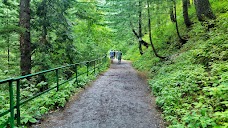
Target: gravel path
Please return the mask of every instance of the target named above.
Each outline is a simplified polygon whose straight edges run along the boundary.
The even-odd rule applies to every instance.
[[[72,101],[63,111],[50,114],[41,124],[35,125],[34,124],[33,128],[164,128],[164,122],[160,119],[160,115],[155,108],[154,98],[150,95],[150,91],[145,81],[138,74],[132,67],[130,63],[124,60],[121,64],[117,64],[117,60],[114,60],[114,64],[112,64],[109,70],[103,74],[89,87],[82,93],[76,101]]]

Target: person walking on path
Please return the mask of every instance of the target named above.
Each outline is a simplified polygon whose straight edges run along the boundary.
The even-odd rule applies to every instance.
[[[114,55],[114,51],[112,50],[111,49],[110,54],[111,63],[113,63]]]
[[[122,53],[120,49],[117,54],[118,64],[122,63],[121,62],[122,57]]]
[[[57,111],[49,114],[41,122],[34,125],[30,128],[165,128],[165,125],[161,117],[159,112],[156,108],[156,104],[155,99],[152,95],[148,85],[144,78],[140,76],[136,70],[135,71],[130,62],[124,60],[124,64],[112,64],[109,69],[96,80],[81,93],[71,100],[64,108],[64,110]]]
[[[116,49],[115,51],[115,59],[117,59],[117,55],[118,51]]]
[[[117,55],[116,52],[116,50],[113,51],[114,55],[113,59],[115,59]]]

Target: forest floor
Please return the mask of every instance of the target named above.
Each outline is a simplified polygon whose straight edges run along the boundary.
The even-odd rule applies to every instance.
[[[117,64],[117,60],[114,60],[114,62],[107,71],[104,73],[95,81],[78,96],[69,102],[63,110],[59,110],[55,112],[49,114],[38,124],[31,126],[33,128],[164,128],[165,126],[163,121],[161,118],[160,112],[156,109],[155,98],[151,94],[149,87],[146,82],[145,78],[142,77],[137,71],[133,69],[130,62],[123,60],[121,64]]]

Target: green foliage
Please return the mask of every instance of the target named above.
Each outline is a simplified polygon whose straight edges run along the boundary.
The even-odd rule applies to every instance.
[[[109,49],[111,41],[110,37],[112,37],[111,29],[104,25],[104,12],[98,7],[96,2],[81,1],[81,2],[69,0],[49,1],[51,0],[40,0],[36,1],[31,1],[31,27],[30,34],[31,32],[32,66],[32,72],[36,72],[48,69],[52,67],[56,67],[60,65],[74,63],[97,58],[97,57],[106,53]],[[18,26],[19,14],[19,1],[9,0],[0,3],[0,48],[0,60],[2,63],[0,66],[0,79],[17,76],[20,74],[20,53],[19,34],[25,31]],[[45,81],[46,76],[37,81],[38,82]]]
[[[22,124],[27,124],[28,122],[32,123],[36,123],[38,121],[30,115],[25,113],[20,113],[22,114],[21,121]]]
[[[181,48],[175,29],[175,24],[170,21],[168,12],[171,5],[171,1],[151,1],[151,18],[153,41],[156,49],[160,55],[167,56],[167,60],[161,60],[155,57],[150,47],[147,49],[143,47],[144,54],[141,56],[138,51],[138,42],[132,32],[131,28],[138,29],[138,15],[139,7],[138,0],[125,1],[121,0],[106,0],[106,4],[97,5],[94,1],[81,0],[80,2],[76,1],[66,0],[53,1],[49,0],[39,0],[37,1],[31,1],[31,34],[32,50],[33,72],[41,71],[52,67],[94,59],[107,52],[110,48],[123,51],[123,57],[134,61],[133,65],[140,70],[147,71],[150,78],[149,83],[155,96],[157,96],[156,103],[163,111],[163,117],[170,124],[169,127],[174,128],[196,127],[211,128],[228,127],[228,104],[227,100],[228,84],[228,43],[227,30],[228,26],[227,0],[210,0],[213,10],[216,15],[217,19],[203,22],[198,22],[195,12],[195,6],[189,7],[189,16],[194,23],[190,29],[185,28],[182,13],[182,5],[180,0],[177,1],[177,18],[181,35],[189,40]],[[0,68],[0,79],[16,76],[20,74],[19,65],[20,52],[19,49],[19,33],[25,31],[18,27],[18,1],[10,0],[4,0],[0,5],[0,59],[1,63]],[[96,77],[81,76],[77,85],[74,80],[67,83],[60,87],[60,91],[57,93],[53,91],[38,98],[22,107],[22,123],[24,124],[37,122],[41,117],[44,114],[59,107],[63,107],[73,93],[78,91],[87,83]],[[47,74],[33,78],[29,82],[26,80],[21,81],[23,86],[21,90],[21,98],[24,99],[28,98],[40,91],[54,86],[55,74]],[[0,86],[0,112],[9,109],[9,105],[8,86]],[[147,22],[147,14],[144,9],[142,13],[143,25],[143,40],[149,42]],[[60,82],[74,76],[74,69],[69,68],[65,71],[60,71]],[[0,118],[0,122],[5,121],[9,115]],[[86,68],[82,67],[79,72],[85,72]],[[146,0],[142,0],[142,4],[146,4]]]
[[[75,78],[68,82],[64,84],[59,86],[59,91],[56,91],[56,89],[50,91],[21,106],[21,121],[22,125],[25,125],[33,123],[36,123],[43,117],[41,116],[45,114],[52,110],[54,110],[61,107],[61,108],[65,107],[66,104],[72,95],[74,95],[81,91],[88,83],[95,79],[98,74],[103,71],[107,69],[108,65],[108,63],[103,63],[105,64],[99,64],[99,70],[96,69],[96,74],[92,73],[93,74],[88,76],[85,74],[78,77],[78,83]],[[55,80],[53,81],[41,82],[37,84],[33,83],[33,78],[31,78],[30,81],[24,79],[20,81],[21,85],[20,93],[21,93],[20,99],[23,101],[31,97],[40,92],[40,88],[47,85],[48,83],[49,87],[57,86],[56,85]],[[9,108],[9,94],[6,92],[0,91],[0,113],[7,111]],[[2,122],[6,122],[9,115],[0,118],[1,123],[0,124],[2,124]],[[78,73],[81,74],[85,72],[86,72],[86,68],[79,68]],[[59,74],[61,79],[59,82],[60,83],[64,82],[66,79]],[[49,75],[49,79],[50,78],[56,79],[54,78]],[[16,88],[14,88],[14,91],[16,91]],[[92,72],[90,71],[89,75]],[[71,76],[75,77],[75,75]]]
[[[88,1],[81,2],[69,0],[59,0],[57,1],[47,0],[30,1],[31,7],[31,27],[30,31],[31,35],[32,63],[32,71],[33,73],[59,66],[76,63],[97,58],[103,56],[108,51],[111,41],[110,37],[113,35],[107,26],[103,25],[104,19],[103,13],[94,2],[86,2]],[[0,80],[11,77],[20,76],[20,49],[19,34],[25,31],[18,26],[19,14],[19,1],[11,0],[0,2],[0,59],[1,63],[0,68]],[[80,90],[89,82],[96,77],[90,75],[88,78],[85,74],[79,77],[77,86],[75,79],[61,86],[59,92],[53,91],[42,96],[23,106],[21,109],[22,120],[21,121],[23,125],[37,122],[41,117],[44,114],[59,107],[64,107],[66,103],[72,95]],[[31,97],[51,87],[55,86],[56,79],[54,73],[49,73],[32,77],[29,82],[27,79],[21,80],[21,99],[22,101]],[[1,113],[9,109],[9,102],[8,85],[0,85],[0,113]],[[75,68],[70,68],[64,71],[59,71],[60,83],[67,79],[75,76],[74,72]],[[0,122],[6,122],[9,115],[0,118]],[[79,68],[79,73],[86,72],[86,67]],[[105,66],[99,69],[101,71],[107,68],[107,65]]]
[[[212,7],[215,12],[218,13],[227,13],[228,9],[228,7],[223,5],[227,5],[228,3],[226,0],[211,0]]]
[[[6,27],[0,28],[0,34],[12,33],[13,32],[22,33],[26,31],[22,28],[17,26],[8,26]]]
[[[169,124],[169,128],[187,128],[185,127],[193,128],[197,127],[204,128],[224,128],[228,127],[228,118],[227,114],[228,106],[228,73],[228,55],[227,51],[228,47],[227,26],[227,20],[226,1],[212,0],[212,7],[215,8],[215,12],[217,15],[217,19],[200,23],[195,21],[191,29],[186,32],[184,32],[183,20],[179,20],[182,33],[188,34],[188,42],[184,46],[177,50],[178,43],[176,34],[174,32],[175,30],[172,24],[166,22],[166,25],[153,26],[153,37],[155,45],[158,51],[164,55],[171,55],[165,60],[160,60],[154,56],[150,49],[146,50],[145,51],[144,55],[140,56],[136,54],[137,46],[132,47],[128,52],[128,58],[134,61],[133,65],[138,69],[147,72],[149,76],[149,84],[152,89],[153,93],[156,97],[156,104],[162,109],[164,118]],[[190,9],[190,16],[193,20],[197,20],[193,8],[192,6]],[[168,19],[164,16],[160,16],[161,20],[160,24]],[[152,20],[152,23],[154,24],[158,21]],[[145,40],[148,40],[148,36],[144,36]],[[215,26],[210,28],[210,25]]]

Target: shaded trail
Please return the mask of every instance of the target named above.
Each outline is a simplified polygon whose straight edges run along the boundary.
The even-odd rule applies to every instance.
[[[160,118],[159,114],[155,108],[155,104],[145,81],[138,76],[136,71],[132,67],[130,63],[126,61],[124,61],[119,65],[115,59],[109,70],[99,77],[96,81],[92,83],[91,87],[87,88],[80,96],[76,101],[72,101],[63,111],[59,111],[48,115],[46,119],[41,124],[32,126],[34,128],[164,128],[163,122]]]

